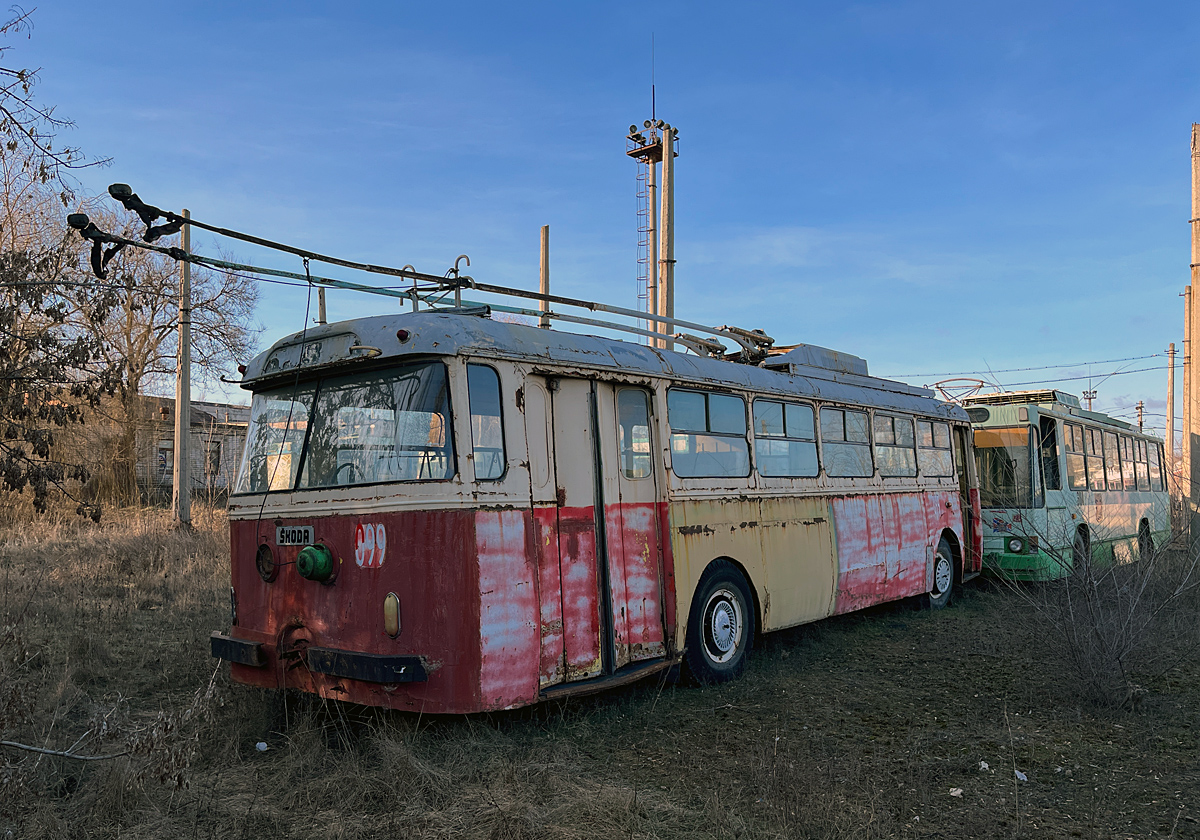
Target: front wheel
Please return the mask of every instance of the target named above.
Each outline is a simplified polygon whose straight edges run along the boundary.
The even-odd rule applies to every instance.
[[[734,679],[742,674],[747,664],[755,627],[755,613],[748,584],[739,569],[726,560],[715,560],[702,576],[694,597],[689,617],[686,641],[686,658],[690,673],[701,684],[719,683]]]
[[[942,536],[933,560],[933,587],[925,596],[929,609],[941,609],[947,606],[950,602],[952,595],[954,580],[954,573],[953,552],[947,539]]]

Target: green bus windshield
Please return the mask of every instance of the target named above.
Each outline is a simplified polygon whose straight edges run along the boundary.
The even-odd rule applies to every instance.
[[[1032,452],[1030,426],[1011,428],[975,429],[974,434],[975,454],[980,485],[981,507],[986,508],[1033,508]]]

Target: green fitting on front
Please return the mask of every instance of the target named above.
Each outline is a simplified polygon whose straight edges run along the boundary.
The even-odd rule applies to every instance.
[[[326,582],[333,574],[333,557],[331,551],[323,545],[311,545],[305,547],[299,552],[296,562],[297,570],[301,577],[318,582]]]

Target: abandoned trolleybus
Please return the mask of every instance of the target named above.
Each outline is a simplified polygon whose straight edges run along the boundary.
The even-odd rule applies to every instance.
[[[379,316],[313,328],[278,342],[249,365],[242,384],[253,392],[252,415],[239,479],[230,500],[233,620],[229,633],[213,633],[213,654],[231,661],[235,681],[400,709],[450,714],[507,708],[626,682],[683,661],[702,682],[740,674],[754,635],[913,595],[943,606],[956,583],[980,570],[979,506],[965,412],[916,387],[871,377],[860,358],[805,345],[749,364],[494,320],[484,311],[456,309]]]
[[[989,571],[1017,580],[1049,580],[1064,577],[1091,560],[1103,565],[1147,557],[1169,537],[1169,496],[1166,492],[1162,440],[1142,433],[1134,426],[1101,413],[1081,409],[1078,398],[1055,389],[966,396],[963,401],[974,427],[974,446],[984,514],[984,563]]]

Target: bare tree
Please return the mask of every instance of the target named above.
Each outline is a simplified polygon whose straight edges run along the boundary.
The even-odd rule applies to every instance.
[[[99,321],[107,317],[114,301],[105,289],[78,284],[69,278],[78,276],[79,258],[56,216],[75,199],[70,170],[99,163],[86,160],[76,147],[56,146],[56,133],[71,125],[33,97],[37,71],[10,67],[5,60],[12,45],[0,45],[0,488],[19,493],[31,488],[34,507],[42,510],[55,489],[75,498],[71,483],[87,479],[87,467],[57,451],[57,430],[82,422],[90,410],[120,385],[119,368],[108,358],[101,340],[79,324],[80,313]],[[0,25],[0,39],[30,30],[30,14],[14,7],[11,18]],[[79,511],[97,516],[95,507],[80,501]]]

